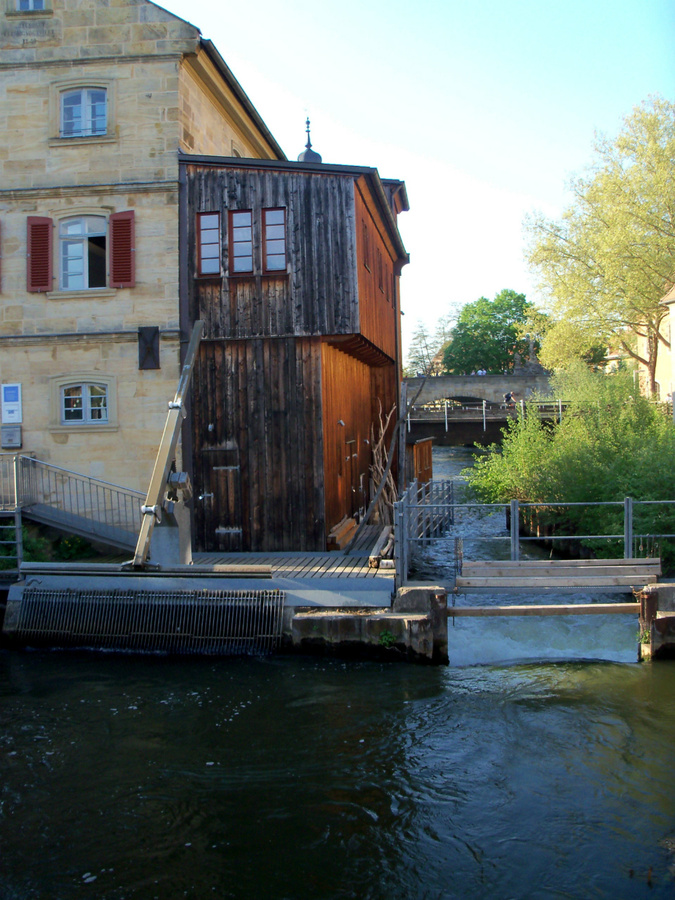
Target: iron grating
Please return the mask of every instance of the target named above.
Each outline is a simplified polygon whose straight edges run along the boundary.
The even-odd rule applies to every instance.
[[[165,591],[161,590],[87,589],[81,590],[28,588],[23,591],[14,632],[14,640],[23,645],[77,648],[115,649],[142,652],[217,655],[260,655],[272,653],[280,644],[285,593],[279,590],[217,590],[201,589]]]

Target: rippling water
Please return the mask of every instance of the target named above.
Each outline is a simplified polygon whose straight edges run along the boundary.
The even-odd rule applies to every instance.
[[[541,631],[514,618],[512,631],[451,627],[449,669],[291,658],[220,660],[0,651],[0,899],[119,900],[123,898],[359,898],[407,900],[449,898],[669,898],[675,896],[675,792],[672,786],[675,739],[675,665],[635,663],[636,625],[621,639],[593,623],[573,628],[551,618],[562,631]]]

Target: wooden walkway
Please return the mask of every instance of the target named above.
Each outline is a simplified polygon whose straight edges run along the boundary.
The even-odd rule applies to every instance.
[[[381,532],[380,526],[366,526],[353,548],[346,555],[343,551],[285,552],[209,553],[193,553],[194,563],[200,565],[215,565],[268,566],[273,577],[300,579],[374,579],[383,577],[394,580],[394,568],[375,568],[370,566],[369,558]]]

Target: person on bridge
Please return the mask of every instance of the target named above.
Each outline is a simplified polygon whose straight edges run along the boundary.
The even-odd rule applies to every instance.
[[[507,391],[504,395],[505,403],[507,407],[510,405],[515,405],[515,394],[511,391]]]

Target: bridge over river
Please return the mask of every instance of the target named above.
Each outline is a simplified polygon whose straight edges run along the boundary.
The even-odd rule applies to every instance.
[[[410,377],[403,380],[403,390],[406,402],[410,402],[422,387],[408,418],[408,442],[413,442],[432,436],[437,444],[463,445],[498,442],[501,438],[501,432],[508,419],[515,416],[533,396],[546,397],[550,394],[549,376],[545,374],[522,373],[509,375],[459,376]],[[541,404],[540,415],[553,418],[562,414],[563,404],[552,398]],[[509,391],[513,396],[515,401],[507,405],[504,398]]]

